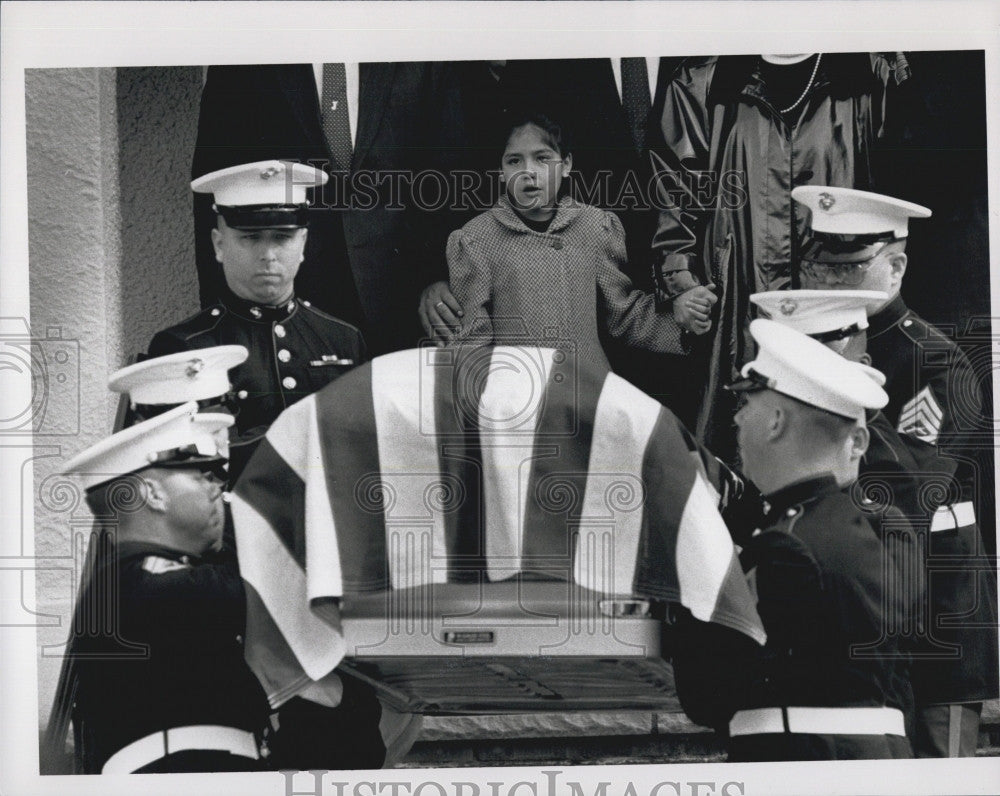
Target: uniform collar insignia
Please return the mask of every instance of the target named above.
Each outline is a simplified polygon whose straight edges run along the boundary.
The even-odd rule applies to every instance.
[[[268,323],[285,321],[296,311],[298,301],[293,297],[287,302],[275,307],[262,305],[240,298],[227,289],[222,298],[223,305],[235,314],[246,319]]]

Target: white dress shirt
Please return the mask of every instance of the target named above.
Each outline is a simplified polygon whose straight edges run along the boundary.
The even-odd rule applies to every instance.
[[[657,79],[659,64],[659,57],[645,57],[651,100],[655,97],[656,93]],[[622,98],[622,87],[621,58],[612,58],[611,62],[619,98],[620,102]]]

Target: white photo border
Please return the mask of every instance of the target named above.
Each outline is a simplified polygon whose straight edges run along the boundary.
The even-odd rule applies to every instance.
[[[1000,283],[1000,179],[1000,5],[987,2],[844,2],[578,2],[198,2],[2,2],[0,14],[0,317],[29,317],[27,192],[24,77],[25,68],[323,61],[334,50],[345,60],[460,60],[766,52],[799,51],[982,50],[986,53],[992,312],[998,318],[997,288]],[[188,794],[226,792],[245,794],[447,794],[451,796],[582,793],[623,794],[726,794],[737,796],[819,793],[992,793],[1000,781],[1000,758],[903,761],[860,761],[806,764],[737,764],[424,770],[329,773],[317,791],[307,774],[291,780],[279,773],[110,777],[38,777],[37,652],[33,628],[9,626],[3,621],[13,606],[31,605],[36,589],[28,571],[14,577],[0,569],[0,690],[0,791],[6,794],[105,793]],[[14,521],[33,529],[32,492],[23,488],[15,447],[31,441],[0,441],[1,560],[32,557],[31,532],[23,549],[11,551]],[[0,417],[16,403],[26,385],[4,374]]]

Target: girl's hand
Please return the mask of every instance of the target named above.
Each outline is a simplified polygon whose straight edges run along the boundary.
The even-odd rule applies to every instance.
[[[422,292],[418,309],[420,320],[426,334],[439,346],[449,343],[460,329],[461,323],[460,319],[464,314],[462,306],[450,290],[448,282],[440,281],[430,285]]]
[[[680,326],[697,335],[706,334],[711,328],[711,308],[718,301],[718,297],[713,293],[714,284],[692,288],[674,297],[673,302],[673,310],[674,318]]]

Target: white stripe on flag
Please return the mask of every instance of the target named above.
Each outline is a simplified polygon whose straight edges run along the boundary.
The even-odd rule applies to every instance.
[[[715,606],[735,553],[731,536],[716,508],[717,500],[699,472],[695,478],[681,517],[676,545],[676,567],[681,596],[681,603],[689,609],[695,618],[705,621],[711,621]]]
[[[574,581],[585,588],[608,594],[631,594],[639,551],[645,490],[641,475],[646,448],[660,414],[661,405],[619,377],[609,374],[604,383],[597,406],[574,567]]]
[[[721,496],[719,492],[708,478],[704,463],[698,451],[691,451],[691,456],[697,470],[704,480],[704,484],[709,490],[712,496],[713,501],[719,510],[721,510]]]
[[[343,596],[343,574],[336,527],[322,454],[322,445],[319,434],[316,398],[314,394],[298,403],[306,405],[307,414],[302,420],[306,426],[305,457],[307,464],[305,469],[304,522],[307,566],[306,570],[308,594],[309,599]],[[308,566],[309,561],[322,562],[322,566]]]
[[[235,492],[231,504],[239,554],[241,576],[258,592],[268,611],[307,675],[317,681],[334,669],[345,655],[345,644],[339,632],[305,607],[309,605],[306,589],[306,577],[267,520]]]
[[[318,447],[310,448],[310,437],[316,432],[310,427],[315,425],[315,408],[316,396],[313,394],[292,405],[281,413],[275,420],[266,433],[266,438],[273,448],[304,483],[308,483],[309,479],[307,470],[311,468],[323,470],[322,454]]]
[[[531,347],[503,346],[493,348],[488,377],[479,402],[479,432],[482,451],[487,564],[488,575],[494,580],[506,578],[522,568],[522,537],[535,434],[545,391],[552,365],[554,350]]]
[[[377,358],[372,361],[372,387],[381,479],[386,491],[385,514],[386,548],[392,589],[446,582],[448,574],[444,516],[441,510],[441,495],[455,486],[443,483],[440,467],[433,398],[436,370],[433,357],[424,349],[414,349]]]
[[[324,566],[307,568],[308,592],[309,599],[343,595],[343,582],[334,516],[330,501],[318,427],[316,395],[312,394],[283,411],[267,432],[267,440],[288,466],[304,483],[304,521],[307,560],[324,562]]]

